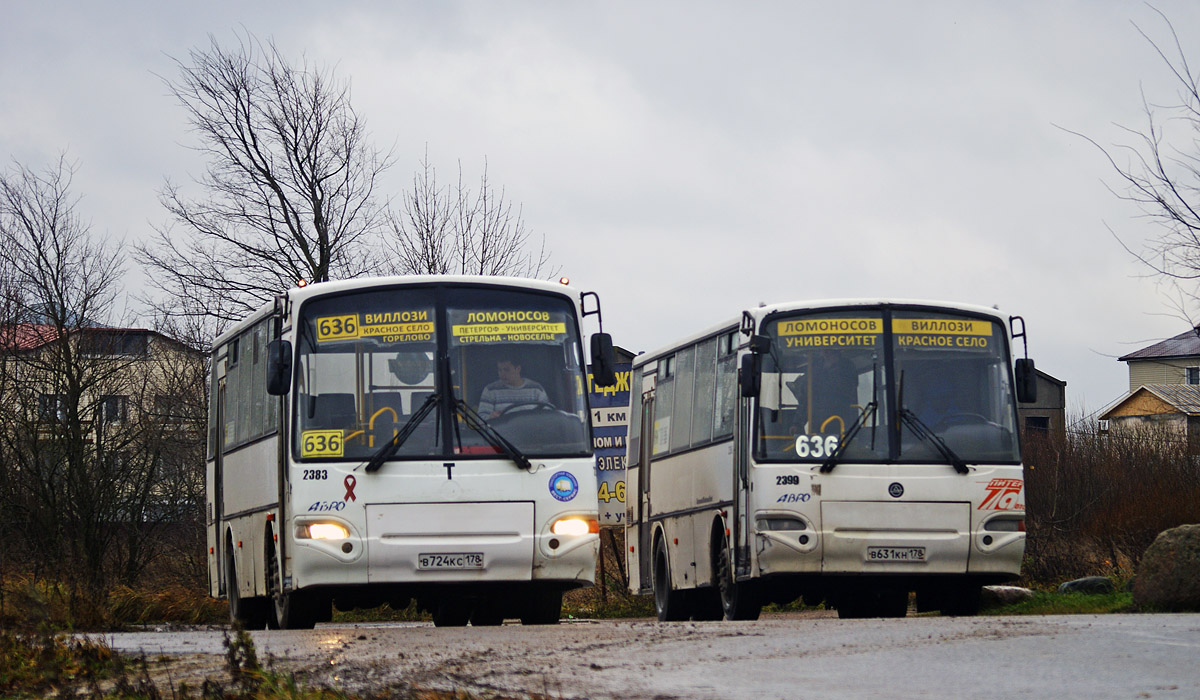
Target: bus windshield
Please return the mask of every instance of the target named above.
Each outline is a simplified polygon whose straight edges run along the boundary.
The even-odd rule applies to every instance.
[[[835,454],[837,463],[949,463],[962,470],[966,463],[1019,463],[1015,429],[1015,405],[1011,388],[1006,335],[1001,325],[989,319],[933,310],[883,310],[870,308],[772,317],[763,327],[771,342],[770,354],[764,355],[755,451],[759,460],[828,463]]]
[[[496,434],[525,456],[587,456],[591,450],[588,437],[582,354],[573,304],[559,296],[512,290],[447,286],[368,291],[314,299],[303,307],[297,345],[295,438],[293,448],[299,460],[371,459],[403,432],[404,440],[385,453],[391,459],[493,457],[510,452],[497,443]]]

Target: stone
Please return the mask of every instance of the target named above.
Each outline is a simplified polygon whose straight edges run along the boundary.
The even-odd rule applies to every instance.
[[[1115,589],[1113,582],[1108,577],[1102,576],[1090,576],[1062,583],[1057,589],[1059,594],[1070,593],[1097,594],[1104,594],[1113,593]]]
[[[1170,611],[1200,611],[1200,524],[1189,524],[1161,532],[1146,550],[1138,566],[1133,589],[1133,600],[1137,606],[1153,610]]]
[[[1032,598],[1034,594],[1031,589],[1015,586],[994,585],[982,587],[981,607],[988,608],[997,607],[1016,604]]]

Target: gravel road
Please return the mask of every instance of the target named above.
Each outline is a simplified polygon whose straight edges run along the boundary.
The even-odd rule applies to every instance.
[[[320,625],[313,631],[263,631],[252,634],[261,658],[272,657],[276,666],[294,670],[312,683],[359,690],[389,685],[412,685],[480,692],[539,693],[566,698],[661,700],[672,698],[766,700],[772,698],[853,699],[871,697],[938,699],[981,698],[1200,698],[1200,614],[947,618],[927,616],[887,620],[839,620],[827,613],[769,616],[757,622],[661,623],[652,620],[568,621],[549,627],[436,628],[429,624]],[[106,635],[113,648],[172,658],[168,668],[172,682],[210,675],[224,681],[222,630],[167,630]]]

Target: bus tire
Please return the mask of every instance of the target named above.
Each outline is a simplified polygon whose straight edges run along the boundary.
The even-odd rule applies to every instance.
[[[562,601],[562,591],[558,589],[535,589],[530,592],[520,618],[523,625],[549,625],[558,624],[561,615]]]
[[[674,590],[671,585],[668,558],[661,538],[657,540],[654,555],[653,586],[656,613],[659,621],[681,621],[689,619],[690,613],[687,603],[687,598],[683,592]]]
[[[714,578],[725,620],[735,621],[744,620],[757,620],[761,614],[762,598],[758,589],[752,582],[737,582],[730,559],[728,541],[720,534],[714,533],[713,546]]]
[[[264,629],[267,625],[268,612],[265,600],[257,597],[242,598],[240,594],[234,554],[231,541],[226,546],[226,588],[231,624],[239,625],[246,630],[257,630]]]

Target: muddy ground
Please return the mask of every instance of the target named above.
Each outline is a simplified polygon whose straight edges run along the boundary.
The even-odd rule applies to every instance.
[[[770,616],[756,622],[660,623],[654,620],[570,621],[551,627],[525,627],[511,623],[501,627],[436,628],[427,623],[323,625],[312,631],[265,631],[252,633],[260,656],[280,668],[296,672],[307,683],[357,690],[415,686],[490,694],[541,694],[566,698],[625,698],[633,700],[811,698],[847,699],[872,696],[935,698],[1087,697],[1091,698],[1200,697],[1200,615],[1139,615],[959,618],[915,617],[899,620],[839,620],[829,612]],[[207,675],[227,683],[221,629],[153,631],[108,635],[116,649],[144,652],[150,660],[170,659],[155,672],[173,685],[184,679],[194,686]]]

